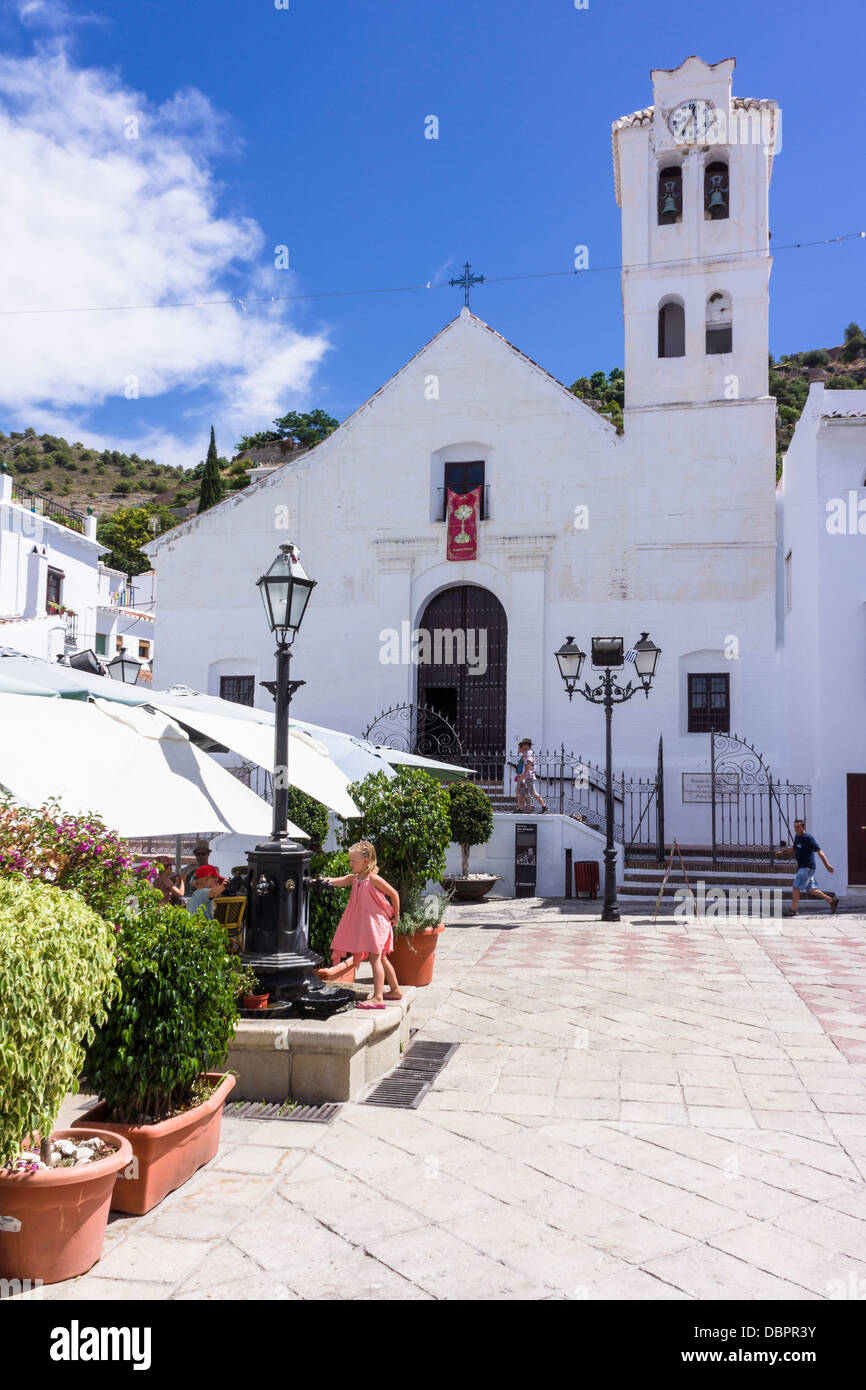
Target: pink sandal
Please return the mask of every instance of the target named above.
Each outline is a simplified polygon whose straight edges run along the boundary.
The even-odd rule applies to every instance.
[[[373,1010],[382,1010],[386,1007],[384,1003],[365,1002],[359,1002],[355,1004],[355,1008],[366,1011]]]

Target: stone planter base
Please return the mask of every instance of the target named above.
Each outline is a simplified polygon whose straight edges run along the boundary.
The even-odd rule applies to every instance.
[[[396,1066],[409,1040],[409,1014],[414,990],[406,988],[402,1000],[388,1005],[381,1011],[352,1010],[324,1020],[291,1019],[267,1021],[247,1019],[240,1022],[229,1050],[227,1069],[238,1073],[233,1099],[279,1101],[289,1098],[306,1104],[352,1101],[366,1086]]]
[[[499,875],[478,875],[466,878],[456,875],[443,878],[443,886],[448,890],[453,890],[455,897],[458,901],[477,901],[483,899],[499,880]]]

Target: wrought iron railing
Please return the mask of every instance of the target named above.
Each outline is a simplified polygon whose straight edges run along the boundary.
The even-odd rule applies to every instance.
[[[85,529],[85,517],[45,495],[24,487],[18,481],[12,480],[12,501],[26,508],[36,515],[45,517],[78,532],[83,534]]]
[[[606,773],[602,767],[561,746],[557,748],[535,750],[535,787],[550,811],[569,815],[603,833],[606,826]],[[655,777],[634,777],[623,773],[613,776],[614,838],[630,849],[643,849],[655,856],[659,838],[660,797],[657,793],[664,773],[660,770]],[[462,753],[453,760],[473,770],[475,780],[486,788],[494,801],[500,798],[509,803],[517,799],[516,779],[519,752],[487,749]]]

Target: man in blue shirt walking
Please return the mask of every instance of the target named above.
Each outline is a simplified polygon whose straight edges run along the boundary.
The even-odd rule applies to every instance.
[[[792,907],[783,911],[783,916],[798,916],[798,906],[801,893],[821,898],[829,904],[832,915],[838,911],[838,896],[834,893],[827,894],[818,889],[815,877],[816,861],[816,853],[829,873],[834,873],[834,869],[829,863],[814,837],[806,833],[806,825],[804,820],[798,818],[794,823],[794,844],[775,853],[773,858],[796,856],[797,866],[792,893]]]

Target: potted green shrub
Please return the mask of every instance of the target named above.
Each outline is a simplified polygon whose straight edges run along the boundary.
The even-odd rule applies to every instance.
[[[0,869],[0,1199],[0,1278],[54,1283],[86,1272],[100,1257],[116,1174],[133,1159],[129,1143],[90,1122],[76,1132],[53,1128],[65,1093],[75,1090],[87,1040],[104,1017],[117,988],[115,968],[115,930],[74,892]]]
[[[394,949],[390,958],[400,985],[425,986],[432,982],[438,936],[444,929],[444,914],[451,896],[449,892],[434,888],[425,894],[413,890],[405,907],[401,907],[400,917],[394,929]]]
[[[235,999],[239,967],[237,958],[226,954],[224,928],[201,915],[165,906],[153,888],[142,889],[136,914],[123,925],[117,937],[120,995],[88,1047],[84,1070],[85,1081],[101,1102],[75,1123],[76,1128],[95,1124],[130,1140],[135,1158],[134,1170],[118,1182],[112,1206],[117,1210],[143,1215],[217,1153],[223,1103],[236,1082],[234,1076],[221,1072],[238,1018]]]
[[[340,833],[344,846],[365,838],[375,845],[380,875],[393,885],[400,897],[401,915],[395,926],[395,944],[391,959],[400,985],[429,984],[432,977],[435,947],[445,923],[440,919],[434,923],[415,916],[427,881],[440,881],[445,870],[445,852],[451,838],[448,789],[422,768],[400,767],[392,780],[384,773],[372,774],[348,789],[362,815],[346,823]]]
[[[252,968],[248,966],[239,967],[237,977],[233,984],[235,999],[239,1001],[241,1009],[254,1010],[266,1010],[269,997],[269,991],[262,992],[258,978]]]
[[[486,843],[493,832],[493,813],[489,797],[477,783],[463,781],[450,783],[448,787],[451,841],[460,845],[462,857],[462,873],[458,876],[452,875],[443,880],[445,886],[452,889],[458,900],[481,900],[498,880],[499,875],[481,874],[469,874],[469,855],[471,846]]]

